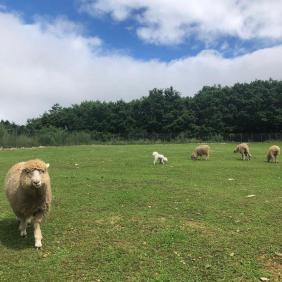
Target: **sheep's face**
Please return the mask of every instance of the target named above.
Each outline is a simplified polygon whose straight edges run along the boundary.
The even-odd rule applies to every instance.
[[[195,152],[191,154],[191,159],[193,160],[197,158],[197,154]]]
[[[49,179],[49,175],[48,174],[47,169],[49,166],[49,164],[47,164],[39,160],[32,160],[27,162],[26,162],[23,168],[22,167],[23,176],[23,180],[29,187],[29,185],[34,187],[35,188],[39,188]]]
[[[24,171],[30,180],[31,181],[31,185],[36,188],[40,188],[43,182],[42,183],[42,179],[44,175],[46,172],[46,170],[39,170],[35,169],[31,171],[26,170]]]
[[[21,189],[27,190],[34,191],[41,188],[41,191],[45,190],[46,187],[47,189],[50,185],[50,178],[47,169],[50,165],[38,159],[34,159],[36,160],[28,160],[30,161],[20,163],[21,167],[16,169],[14,173],[19,174],[19,182]]]
[[[234,153],[236,153],[240,150],[239,149],[237,146],[234,150]]]

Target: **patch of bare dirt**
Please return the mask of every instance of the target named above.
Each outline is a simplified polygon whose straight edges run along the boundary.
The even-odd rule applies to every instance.
[[[269,259],[263,262],[264,264],[264,268],[263,268],[265,272],[270,274],[273,276],[274,280],[270,280],[272,281],[279,282],[277,281],[282,281],[282,258],[278,256]],[[263,255],[260,259],[260,260],[264,260],[264,256]]]

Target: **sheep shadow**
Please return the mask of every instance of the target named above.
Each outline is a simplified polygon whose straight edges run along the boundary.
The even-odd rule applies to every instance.
[[[4,246],[9,249],[20,250],[26,249],[34,246],[33,232],[33,228],[28,227],[27,232],[28,234],[26,238],[22,238],[20,235],[19,226],[19,224],[16,219],[4,219],[0,221],[0,240],[3,246]]]

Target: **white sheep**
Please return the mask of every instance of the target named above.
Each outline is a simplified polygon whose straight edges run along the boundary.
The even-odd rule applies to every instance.
[[[159,152],[153,152],[152,154],[154,158],[154,163],[153,161],[154,166],[156,164],[158,159],[160,160],[160,164],[163,164],[169,160],[167,158],[160,154],[157,153]]]
[[[22,238],[27,236],[27,226],[30,221],[30,217],[33,216],[35,248],[42,248],[42,235],[40,227],[49,211],[52,197],[50,181],[49,175],[47,171],[48,166],[50,165],[38,159],[37,159],[19,163],[13,166],[8,172],[5,179],[5,190],[6,196],[15,214],[20,222],[19,230],[20,228]]]
[[[269,148],[268,153],[266,157],[269,163],[270,160],[272,160],[272,163],[274,158],[275,158],[275,163],[278,163],[278,160],[277,159],[280,153],[280,147],[275,145],[274,145]]]
[[[206,160],[210,159],[209,158],[210,147],[207,145],[202,145],[197,147],[196,147],[194,151],[191,155],[191,159],[194,160],[196,160],[198,156],[201,156],[201,160],[202,160],[202,156],[205,155],[206,155]]]
[[[245,159],[246,156],[248,160],[251,160],[251,156],[252,157],[250,153],[249,148],[247,144],[248,143],[241,143],[243,144],[239,144],[234,150],[234,153],[240,152],[240,153],[242,156],[242,160],[246,160]]]

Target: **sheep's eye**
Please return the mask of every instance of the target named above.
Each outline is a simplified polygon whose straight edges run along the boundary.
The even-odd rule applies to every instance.
[[[43,170],[41,170],[40,173],[43,174],[46,172]]]

